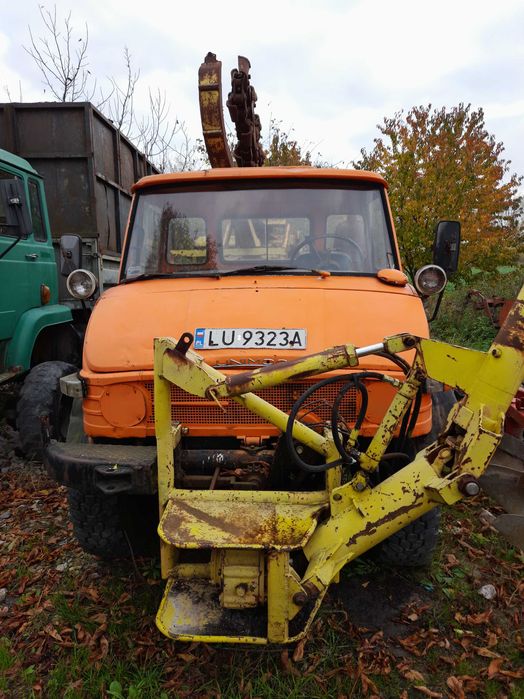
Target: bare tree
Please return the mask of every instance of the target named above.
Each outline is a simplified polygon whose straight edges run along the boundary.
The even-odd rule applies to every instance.
[[[155,93],[149,88],[149,110],[147,116],[143,117],[137,125],[136,140],[146,156],[153,161],[162,172],[168,170],[170,156],[176,136],[184,126],[176,118],[174,123],[169,119],[170,106],[167,101],[166,94],[158,88]]]
[[[134,98],[135,88],[140,76],[140,70],[134,70],[130,53],[128,47],[124,47],[124,58],[126,70],[126,83],[122,88],[115,78],[109,78],[112,85],[112,90],[109,96],[105,98],[104,103],[107,103],[107,111],[109,117],[123,134],[127,136],[130,136],[135,126],[134,103]],[[103,107],[97,104],[98,108]]]
[[[108,78],[110,86],[107,91],[99,88],[89,69],[88,53],[89,35],[87,23],[81,36],[75,35],[70,12],[62,21],[57,16],[56,5],[52,11],[40,4],[39,11],[44,26],[41,36],[35,36],[29,26],[30,46],[23,47],[33,59],[43,77],[44,83],[56,99],[63,102],[83,100],[90,101],[112,121],[123,134],[133,140],[149,159],[162,171],[192,169],[202,165],[201,146],[189,137],[183,122],[170,118],[171,108],[164,91],[149,89],[149,107],[145,116],[136,116],[134,102],[136,85],[140,77],[140,70],[133,67],[131,54],[128,47],[124,47],[125,80],[119,81],[113,77]]]
[[[209,167],[209,162],[207,158],[207,154],[203,152],[203,143],[190,137],[184,123],[179,122],[179,128],[176,143],[171,146],[169,155],[167,161],[168,171],[184,171],[200,169],[206,165]]]
[[[16,101],[12,99],[12,96],[8,85],[4,85],[4,90],[6,95],[9,102],[13,102]],[[23,102],[23,97],[21,80],[18,84],[18,92],[19,90],[18,98],[18,102]]]
[[[30,27],[28,26],[31,45],[24,48],[34,60],[43,77],[45,83],[55,98],[62,102],[84,99],[90,102],[96,89],[96,81],[92,81],[88,65],[87,52],[89,39],[88,26],[85,24],[85,32],[78,38],[73,37],[73,27],[71,23],[71,12],[64,20],[62,29],[60,29],[57,18],[56,5],[51,12],[41,4],[38,9],[45,28],[43,37],[35,38]]]

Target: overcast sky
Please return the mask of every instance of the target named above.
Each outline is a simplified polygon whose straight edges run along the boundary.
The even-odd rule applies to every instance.
[[[222,60],[224,92],[229,90],[228,76],[240,53],[252,61],[252,80],[259,97],[258,108],[265,137],[271,116],[279,120],[301,144],[312,146],[328,162],[343,165],[358,157],[361,147],[370,148],[382,118],[423,103],[451,107],[461,102],[484,108],[487,129],[505,146],[504,157],[512,161],[511,170],[524,175],[524,2],[520,0],[442,0],[430,3],[419,0],[326,0],[319,2],[272,0],[248,3],[225,0],[151,0],[139,3],[129,0],[60,0],[43,4],[63,17],[70,11],[76,37],[89,25],[89,69],[103,87],[108,76],[124,76],[123,49],[127,46],[140,73],[136,104],[137,111],[146,106],[148,87],[164,89],[171,104],[171,116],[185,122],[191,138],[201,137],[198,112],[197,71],[207,52],[212,50]],[[29,45],[29,23],[35,36],[43,34],[37,3],[28,0],[4,1],[0,13],[0,85],[2,100],[19,98],[20,84],[24,101],[49,99],[35,64],[22,47]]]

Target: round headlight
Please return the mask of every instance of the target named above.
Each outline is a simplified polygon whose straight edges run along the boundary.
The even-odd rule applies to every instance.
[[[440,267],[436,265],[430,264],[419,269],[415,274],[414,283],[417,290],[422,296],[427,296],[439,293],[443,290],[447,282],[447,277],[445,271]]]
[[[95,292],[97,288],[97,280],[94,274],[88,270],[78,269],[69,274],[66,281],[66,286],[69,293],[75,298],[84,300],[91,297]]]

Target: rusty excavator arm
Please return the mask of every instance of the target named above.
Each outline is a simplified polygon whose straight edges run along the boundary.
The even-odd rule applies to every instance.
[[[212,168],[231,167],[256,167],[264,165],[265,153],[260,142],[261,126],[259,117],[255,112],[257,97],[255,89],[250,83],[250,61],[242,56],[238,56],[238,68],[231,71],[231,91],[228,96],[227,105],[231,119],[235,126],[237,139],[237,144],[231,152],[223,116],[221,74],[222,63],[209,51],[200,67],[198,75],[199,83],[199,98],[202,127],[205,145]]]

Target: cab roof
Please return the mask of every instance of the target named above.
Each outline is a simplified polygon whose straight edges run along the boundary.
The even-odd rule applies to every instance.
[[[201,171],[168,173],[144,177],[132,186],[132,192],[153,186],[175,184],[185,182],[199,182],[209,181],[271,179],[301,179],[350,180],[377,183],[387,188],[387,184],[383,177],[375,173],[363,170],[353,170],[329,168],[320,168],[296,166],[281,166],[277,167],[264,167],[242,168],[238,167],[226,168],[215,168]]]
[[[10,166],[19,170],[23,170],[32,175],[40,177],[36,170],[32,167],[28,161],[6,150],[0,149],[0,161]]]

